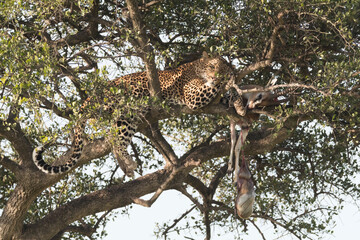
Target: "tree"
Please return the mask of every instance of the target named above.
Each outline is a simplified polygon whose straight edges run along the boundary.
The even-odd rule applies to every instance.
[[[135,203],[150,206],[164,190],[175,189],[191,199],[195,206],[183,215],[190,230],[198,229],[207,239],[211,238],[210,225],[217,225],[230,232],[235,225],[246,232],[248,224],[254,225],[265,240],[257,218],[272,223],[275,231],[286,231],[299,239],[323,236],[331,232],[334,217],[344,205],[343,199],[350,196],[355,201],[360,199],[360,187],[352,181],[358,173],[360,107],[359,36],[360,3],[356,1],[264,1],[234,1],[174,0],[136,1],[83,0],[23,1],[8,0],[0,2],[0,74],[1,80],[0,151],[1,196],[0,239],[22,239],[99,238],[106,233],[99,229],[118,214],[112,211]],[[216,102],[195,112],[183,106],[168,106],[162,103],[157,77],[157,69],[169,68],[199,56],[203,50],[222,56],[236,68],[238,84],[252,84],[265,85],[272,79],[277,79],[277,86],[298,86],[290,105],[254,110],[262,115],[252,126],[245,149],[255,183],[257,195],[253,217],[248,220],[240,220],[233,212],[233,201],[236,195],[230,177],[226,175],[226,163],[230,150],[228,122],[230,117],[238,117],[233,109]],[[52,147],[45,153],[58,164],[70,154],[71,134],[74,125],[78,119],[80,106],[88,96],[94,96],[103,89],[107,80],[130,72],[148,71],[154,102],[152,112],[141,125],[131,148],[138,165],[134,179],[124,176],[110,153],[111,149],[106,131],[109,127],[109,116],[101,113],[88,123],[84,152],[75,170],[65,175],[46,175],[37,169],[31,158],[34,147],[52,141]],[[164,228],[158,233],[168,236],[182,228],[175,224]],[[195,220],[187,219],[187,214],[193,210],[200,213]],[[141,198],[148,193],[155,193],[150,202]]]

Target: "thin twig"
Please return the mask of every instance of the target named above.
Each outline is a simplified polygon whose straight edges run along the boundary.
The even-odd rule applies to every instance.
[[[261,235],[263,240],[267,240],[266,239],[263,233],[259,227],[257,226],[253,220],[249,220],[258,231],[260,235]]]
[[[190,194],[187,192],[184,186],[181,187],[176,189],[176,190],[180,191],[180,192],[191,200],[198,208],[202,213],[203,211],[204,210],[202,205]]]
[[[166,236],[167,233],[173,228],[186,216],[192,211],[196,208],[196,205],[195,205],[192,207],[184,213],[178,218],[174,220],[174,223],[166,228],[162,235],[165,236]]]

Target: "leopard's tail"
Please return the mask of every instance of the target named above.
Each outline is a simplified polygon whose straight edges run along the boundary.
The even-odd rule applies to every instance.
[[[45,147],[43,146],[38,147],[34,149],[32,157],[35,164],[39,169],[47,174],[59,174],[64,173],[70,170],[78,161],[82,154],[83,146],[83,141],[82,134],[85,123],[75,128],[74,141],[73,148],[73,152],[70,157],[68,161],[64,164],[55,166],[52,166],[46,163],[43,159],[42,155],[45,150]]]

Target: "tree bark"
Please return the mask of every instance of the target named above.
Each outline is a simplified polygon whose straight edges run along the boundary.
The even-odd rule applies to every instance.
[[[145,27],[142,21],[141,16],[138,5],[136,0],[126,0],[127,5],[129,12],[130,18],[132,22],[134,31],[135,31],[137,42],[140,48],[140,52],[146,68],[147,76],[149,80],[149,91],[151,96],[157,99],[161,99],[161,92],[160,85],[156,68],[155,60],[155,56],[150,45],[149,39],[146,33]]]
[[[36,191],[32,191],[28,189],[21,185],[18,185],[11,194],[9,199],[3,210],[0,220],[0,239],[6,240],[9,239],[19,239],[23,225],[23,221],[28,210],[30,206],[41,191],[40,190]]]

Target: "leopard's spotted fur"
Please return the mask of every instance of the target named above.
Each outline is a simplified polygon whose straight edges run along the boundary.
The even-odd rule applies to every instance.
[[[205,52],[203,57],[195,61],[182,65],[175,69],[160,71],[158,73],[162,96],[166,100],[171,103],[187,105],[191,109],[195,110],[203,107],[209,104],[218,94],[222,90],[225,83],[229,80],[233,73],[233,71],[229,64],[221,57],[209,58]],[[132,137],[136,131],[139,119],[133,116],[122,116],[115,122],[114,126],[119,134],[114,144],[117,148],[113,150],[120,166],[126,174],[131,175],[136,168],[136,164],[127,152],[126,148],[130,144]],[[50,174],[56,174],[65,172],[71,169],[76,163],[81,155],[83,141],[82,138],[82,127],[75,130],[74,151],[68,162],[63,165],[57,166],[51,166],[45,163],[42,158],[44,147],[39,147],[34,150],[33,159],[36,165],[44,172]],[[150,96],[148,88],[148,79],[145,72],[138,72],[121,77],[110,82],[109,87],[120,87],[134,97],[139,98]],[[88,105],[90,101],[86,101],[83,105]],[[103,94],[107,95],[105,90]],[[113,108],[110,102],[110,108]]]

